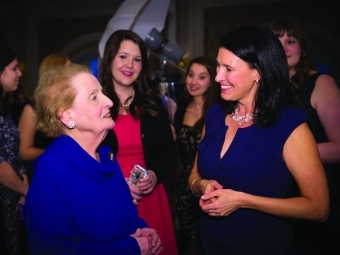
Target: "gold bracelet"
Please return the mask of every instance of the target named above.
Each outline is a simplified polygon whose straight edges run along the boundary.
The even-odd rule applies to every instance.
[[[193,194],[194,195],[197,197],[201,197],[201,196],[195,193],[192,188],[194,183],[198,178],[195,178],[192,182],[190,187],[191,191]]]

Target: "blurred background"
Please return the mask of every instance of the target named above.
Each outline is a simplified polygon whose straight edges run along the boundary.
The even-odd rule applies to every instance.
[[[219,39],[225,32],[242,23],[252,21],[268,24],[273,20],[281,16],[290,16],[295,17],[302,21],[310,36],[312,51],[322,70],[332,75],[340,85],[340,30],[338,26],[340,17],[335,1],[328,0],[320,1],[297,0],[293,1],[277,0],[170,0],[165,19],[164,28],[160,32],[163,37],[177,44],[184,53],[179,61],[169,59],[163,67],[159,54],[150,51],[151,72],[153,77],[157,76],[162,68],[164,72],[164,79],[176,89],[176,86],[180,87],[184,78],[186,65],[191,58],[201,55],[205,55],[215,58],[218,50]],[[98,45],[109,21],[115,14],[125,0],[98,0],[94,1],[84,0],[47,0],[43,1],[31,0],[1,0],[0,5],[0,40],[13,48],[17,53],[23,75],[21,82],[27,96],[31,95],[37,83],[38,69],[41,60],[50,53],[60,52],[68,54],[72,62],[80,63],[92,66],[94,71],[99,57]]]

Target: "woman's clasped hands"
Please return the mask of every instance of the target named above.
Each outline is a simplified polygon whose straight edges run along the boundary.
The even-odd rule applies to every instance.
[[[208,214],[208,215],[217,217],[222,216],[227,216],[238,209],[240,207],[238,201],[239,201],[238,197],[239,197],[238,192],[230,189],[223,189],[222,185],[220,185],[217,181],[213,180],[202,180],[201,182],[203,194],[200,198],[199,204],[202,210]]]
[[[161,241],[158,234],[156,230],[151,228],[141,228],[143,229],[138,228],[135,233],[131,236],[135,238],[137,241],[141,251],[141,255],[156,255],[160,254],[163,249],[161,245]]]

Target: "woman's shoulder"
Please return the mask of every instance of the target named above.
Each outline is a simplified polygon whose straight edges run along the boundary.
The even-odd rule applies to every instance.
[[[309,93],[312,93],[312,105],[317,105],[315,104],[322,103],[320,104],[334,100],[336,101],[337,99],[340,95],[340,91],[339,87],[334,78],[330,75],[328,74],[316,73],[309,76],[310,79],[313,79],[314,83],[313,90]]]
[[[321,86],[323,89],[329,87],[329,86],[333,87],[337,87],[338,89],[338,86],[335,80],[332,76],[328,74],[318,73],[319,74],[316,79],[315,84],[316,88],[317,86]]]
[[[306,112],[300,107],[296,106],[283,106],[281,109],[281,118],[280,118],[283,123],[287,123],[288,125],[295,126],[302,124],[304,122],[308,121],[308,116]]]
[[[304,117],[302,116],[307,116],[306,112],[301,107],[297,106],[294,106],[286,105],[281,107],[281,114],[286,117],[291,116],[289,115],[298,116]]]
[[[206,114],[205,120],[206,132],[210,129],[210,127],[216,128],[220,125],[215,125],[220,122],[223,123],[226,115],[222,108],[222,107],[219,103],[215,103],[209,108]]]
[[[210,118],[217,115],[225,115],[225,114],[220,103],[215,103],[208,109],[206,114],[207,118]]]

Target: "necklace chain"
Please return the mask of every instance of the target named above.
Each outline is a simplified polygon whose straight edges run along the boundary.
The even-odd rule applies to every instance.
[[[134,89],[132,95],[127,101],[127,102],[122,104],[123,107],[126,112],[128,112],[129,107],[131,104],[134,98],[135,93]]]
[[[232,114],[232,119],[240,125],[244,124],[242,123],[247,123],[248,121],[252,121],[253,119],[253,114],[251,113],[247,113],[244,115],[239,115],[239,107],[237,107]]]

